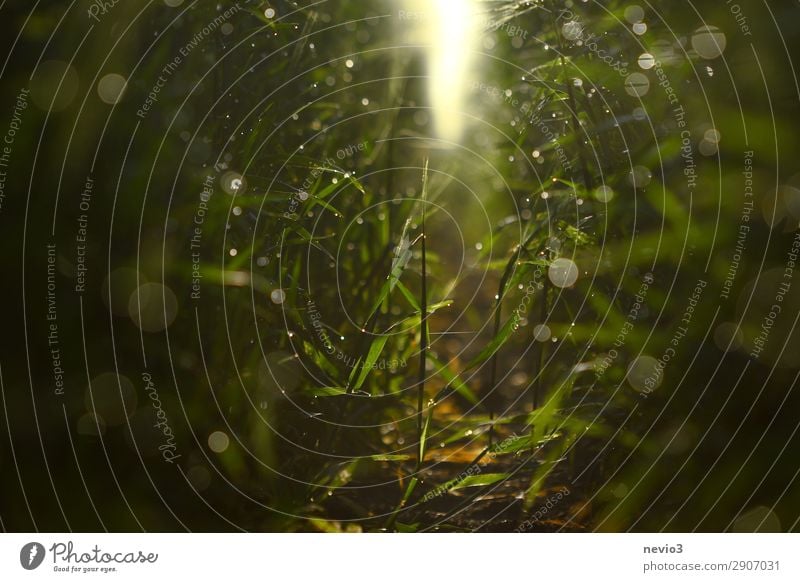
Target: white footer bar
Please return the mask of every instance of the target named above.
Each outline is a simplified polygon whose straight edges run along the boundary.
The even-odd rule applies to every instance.
[[[196,534],[0,534],[0,580],[99,580],[120,581],[149,579],[163,581],[184,577],[192,582],[241,580],[255,576],[258,580],[356,582],[495,580],[611,580],[618,582],[647,580],[660,581],[683,580],[800,581],[800,537],[789,534],[301,534]]]

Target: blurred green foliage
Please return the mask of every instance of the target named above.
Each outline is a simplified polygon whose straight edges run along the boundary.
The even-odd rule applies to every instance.
[[[796,530],[800,512],[795,458],[798,287],[790,289],[763,353],[750,356],[775,299],[800,217],[794,120],[799,94],[790,56],[798,41],[796,4],[741,1],[749,35],[726,3],[703,1],[676,10],[673,4],[620,2],[482,2],[477,68],[469,73],[463,142],[447,145],[437,139],[427,96],[426,54],[414,39],[415,20],[399,18],[400,3],[198,2],[170,7],[159,1],[122,3],[94,18],[58,3],[3,8],[19,38],[7,37],[3,111],[10,113],[22,87],[32,94],[16,138],[1,212],[6,272],[3,358],[2,518],[5,529],[353,531],[514,530],[554,489],[571,491],[551,521],[534,523],[532,530]],[[48,312],[48,243],[57,247],[57,322],[66,393],[54,394]],[[80,215],[88,215],[86,289],[76,292]],[[118,74],[127,82],[120,100],[106,98]],[[89,176],[94,185],[88,210],[79,205]]]

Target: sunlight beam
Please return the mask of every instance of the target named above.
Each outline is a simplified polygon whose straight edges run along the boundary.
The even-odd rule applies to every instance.
[[[436,133],[441,139],[456,142],[460,140],[464,127],[463,111],[467,95],[467,75],[473,61],[473,45],[478,37],[477,22],[477,0],[429,0],[418,4],[425,6],[427,18],[420,23],[425,29],[423,33],[427,46],[428,97],[431,106]]]

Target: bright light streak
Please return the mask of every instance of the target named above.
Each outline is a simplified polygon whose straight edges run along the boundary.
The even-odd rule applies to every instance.
[[[477,0],[418,0],[416,4],[426,17],[418,22],[424,28],[422,32],[425,44],[429,46],[427,54],[428,94],[436,132],[441,139],[458,142],[464,129],[464,117],[463,113],[468,91],[467,78],[473,62],[474,44],[479,37],[477,11]]]

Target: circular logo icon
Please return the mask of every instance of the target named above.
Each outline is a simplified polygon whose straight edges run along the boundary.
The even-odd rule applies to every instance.
[[[32,570],[41,565],[45,557],[45,549],[42,544],[35,542],[30,542],[23,546],[20,552],[20,562],[23,568],[27,570]]]

